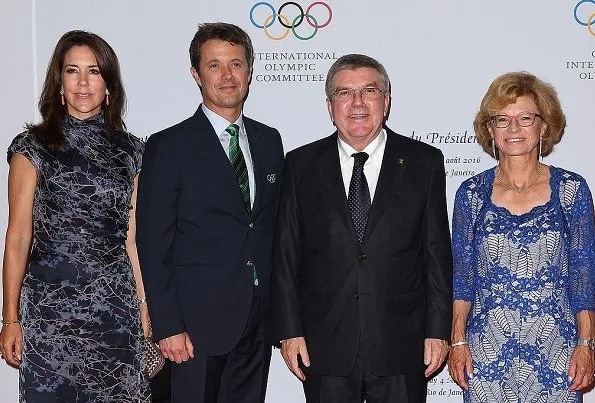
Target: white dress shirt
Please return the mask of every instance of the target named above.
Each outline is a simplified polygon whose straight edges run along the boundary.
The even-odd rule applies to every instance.
[[[251,157],[248,139],[245,128],[243,123],[242,114],[240,116],[234,123],[239,126],[239,132],[238,136],[239,140],[239,146],[242,152],[247,168],[250,196],[250,201],[251,207],[253,207],[256,193],[254,170],[254,165]],[[217,134],[225,153],[229,157],[229,147],[231,136],[225,129],[233,122],[229,122],[224,118],[209,109],[203,104],[201,104],[201,108]]]
[[[363,168],[370,193],[370,200],[373,201],[375,192],[382,163],[387,137],[384,127],[375,139],[362,151],[367,153],[369,157],[366,161]],[[346,196],[348,197],[350,183],[353,171],[354,161],[353,154],[358,152],[338,136],[339,159]]]

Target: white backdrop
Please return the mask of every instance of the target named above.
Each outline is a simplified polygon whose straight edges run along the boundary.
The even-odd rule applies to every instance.
[[[189,73],[188,46],[199,22],[226,21],[242,26],[253,38],[256,55],[253,80],[244,113],[278,128],[283,136],[286,151],[329,134],[333,130],[326,111],[323,82],[334,59],[346,53],[365,53],[383,62],[391,78],[393,99],[388,125],[396,131],[442,148],[447,160],[449,210],[457,187],[464,179],[494,165],[494,161],[480,150],[473,137],[472,119],[489,84],[497,75],[508,71],[527,70],[551,82],[557,88],[569,123],[564,140],[544,162],[581,173],[595,190],[595,171],[591,153],[595,146],[592,119],[595,94],[595,24],[589,29],[586,22],[595,19],[595,0],[519,1],[435,0],[398,2],[391,0],[365,2],[352,0],[296,1],[321,27],[316,29],[305,20],[292,32],[275,22],[265,30],[258,27],[273,22],[272,9],[292,22],[299,12],[297,6],[274,0],[260,5],[258,0],[205,1],[106,0],[99,2],[76,2],[60,0],[2,0],[0,7],[0,129],[0,149],[5,149],[26,122],[39,121],[36,105],[49,57],[59,37],[70,29],[84,29],[100,34],[113,46],[119,56],[128,97],[127,125],[132,132],[142,138],[192,115],[200,101],[200,93]],[[300,383],[290,375],[275,350],[271,371],[267,402],[304,402]],[[461,402],[460,392],[445,372],[432,380],[428,389],[428,402]],[[0,364],[0,402],[17,402],[17,371]],[[6,182],[3,178],[0,226],[5,229],[7,217]],[[0,178],[7,177],[7,164],[0,164]],[[595,391],[586,395],[585,402],[595,402]]]

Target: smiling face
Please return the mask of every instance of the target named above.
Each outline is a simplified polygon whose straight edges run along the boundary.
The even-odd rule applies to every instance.
[[[205,42],[200,49],[200,61],[198,71],[191,67],[191,73],[197,83],[202,89],[203,103],[208,108],[231,122],[235,121],[240,115],[248,90],[251,73],[251,69],[246,59],[244,48],[240,45],[236,45],[226,41],[212,39]]]
[[[82,120],[95,115],[101,111],[101,106],[106,94],[106,85],[100,73],[96,58],[94,54],[90,48],[86,46],[73,46],[66,53],[64,59],[62,73],[62,86],[68,114]]]
[[[536,116],[533,125],[524,127],[519,126],[516,119],[511,119],[509,127],[503,128],[495,128],[491,120],[488,124],[488,130],[494,140],[501,157],[530,156],[537,158],[539,141],[548,126],[541,118]],[[534,114],[540,114],[533,97],[529,96],[522,96],[517,98],[515,103],[510,104],[503,109],[492,115],[501,115],[516,116],[524,112],[528,112]]]
[[[362,95],[359,89],[373,87],[386,91],[383,87],[381,77],[375,69],[366,67],[362,68],[341,70],[334,76],[331,92],[335,93],[339,90],[356,90],[351,99],[339,100],[332,96],[326,101],[330,117],[337,129],[340,137],[353,148],[359,151],[363,150],[379,133],[381,129],[388,111],[390,95],[386,93],[381,94],[377,99],[362,99]]]

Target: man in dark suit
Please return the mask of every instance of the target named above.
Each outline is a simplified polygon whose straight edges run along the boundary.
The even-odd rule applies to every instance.
[[[190,45],[191,73],[201,90],[204,101],[193,116],[176,125],[151,136],[147,142],[140,176],[137,210],[137,243],[145,288],[152,321],[153,335],[164,355],[172,361],[172,399],[173,403],[192,402],[210,402],[227,403],[264,401],[271,349],[266,337],[269,299],[274,211],[277,202],[279,178],[284,160],[279,131],[241,115],[252,73],[253,47],[247,34],[237,26],[224,23],[201,24]]]
[[[363,55],[347,55],[338,59],[329,70],[326,83],[327,107],[337,132],[328,137],[292,151],[286,157],[275,228],[272,299],[275,340],[281,341],[281,352],[288,367],[303,382],[307,403],[349,403],[424,402],[426,393],[426,378],[439,369],[448,352],[452,312],[452,263],[445,191],[445,174],[442,154],[438,149],[395,133],[384,126],[390,103],[390,84],[386,71],[378,61]]]

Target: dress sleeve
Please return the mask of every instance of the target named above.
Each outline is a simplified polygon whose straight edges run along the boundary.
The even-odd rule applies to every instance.
[[[7,160],[9,165],[14,154],[21,154],[27,158],[38,172],[41,170],[41,163],[40,146],[32,134],[24,132],[17,135],[12,141],[7,151]]]
[[[595,311],[595,220],[592,195],[584,179],[580,178],[576,182],[566,183],[563,195],[566,201],[567,217],[567,230],[569,234],[569,289],[571,308],[575,314],[583,310]]]
[[[457,300],[472,301],[474,297],[476,252],[473,246],[474,233],[471,207],[468,193],[468,188],[464,182],[456,192],[452,223],[452,239],[453,265],[453,299]]]

